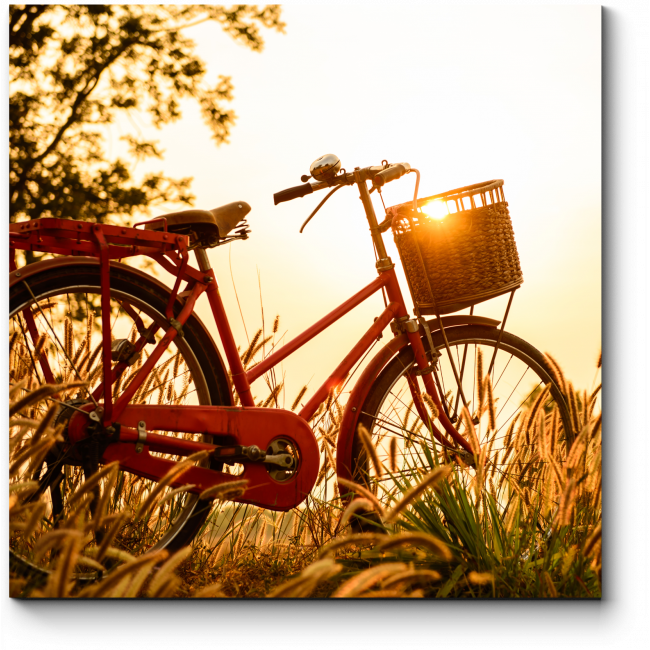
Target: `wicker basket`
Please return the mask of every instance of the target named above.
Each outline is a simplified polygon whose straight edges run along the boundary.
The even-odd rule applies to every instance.
[[[413,202],[390,207],[387,212],[392,218],[392,229],[415,305],[423,315],[441,314],[452,313],[518,288],[523,281],[512,225],[503,192],[503,180],[496,180],[465,187],[418,200],[418,210],[414,210]],[[426,215],[427,209],[432,204],[447,215],[438,220]]]

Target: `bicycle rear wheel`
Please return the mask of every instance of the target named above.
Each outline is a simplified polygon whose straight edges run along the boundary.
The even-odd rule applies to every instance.
[[[26,382],[18,397],[46,381],[39,358],[45,358],[57,384],[80,379],[88,382],[88,387],[70,391],[58,397],[61,402],[53,424],[64,426],[75,408],[91,402],[90,394],[102,381],[102,331],[104,322],[101,306],[100,278],[98,264],[56,268],[37,274],[11,288],[10,297],[10,384]],[[198,319],[192,315],[183,328],[184,336],[174,340],[136,394],[132,403],[185,404],[231,404],[228,380],[213,343]],[[18,530],[11,534],[10,548],[15,556],[30,564],[40,536],[64,522],[76,506],[69,503],[71,496],[97,468],[65,441],[54,448],[36,470],[28,461],[16,466],[10,479],[13,484],[36,479],[41,483],[35,497],[43,496],[47,504],[40,531],[26,538]],[[211,503],[186,492],[173,493],[165,488],[157,497],[147,516],[136,519],[130,514],[123,521],[111,545],[136,555],[152,550],[166,549],[173,551],[189,543],[201,528],[209,514]],[[121,265],[111,267],[110,285],[112,338],[135,341],[138,335],[132,313],[138,315],[145,327],[155,323],[161,326],[155,337],[158,342],[166,330],[165,309],[169,295],[166,289]],[[106,502],[106,516],[115,518],[122,513],[134,513],[158,483],[120,471]],[[154,346],[148,345],[136,360],[113,385],[114,400],[124,390]],[[16,417],[40,421],[54,401],[37,403]],[[34,428],[28,426],[21,441],[12,448],[10,463],[29,447]],[[162,434],[211,441],[209,436],[158,431]],[[32,336],[26,317],[30,312],[37,330],[37,337]],[[36,358],[38,338],[45,338],[40,356]],[[222,469],[222,464],[215,464],[214,469]]]
[[[470,325],[448,328],[446,334],[480,446],[486,453],[485,485],[497,498],[515,482],[524,495],[533,496],[538,493],[542,466],[538,451],[538,441],[527,439],[525,429],[520,429],[525,411],[532,406],[540,392],[548,385],[549,391],[542,406],[551,427],[555,416],[553,451],[559,464],[564,462],[573,439],[570,411],[555,378],[555,374],[543,354],[522,339],[506,332],[502,336],[490,376],[492,386],[494,423],[491,428],[487,394],[481,398],[479,373],[485,378],[498,342],[499,330],[487,326]],[[407,378],[414,365],[413,351],[409,346],[395,357],[376,379],[362,407],[359,421],[370,433],[380,461],[393,475],[377,475],[357,432],[354,440],[351,467],[354,481],[370,485],[377,496],[387,504],[400,495],[398,484],[411,483],[431,468],[431,459],[426,450],[444,454],[415,409]],[[469,440],[468,426],[461,414],[463,403],[441,332],[432,333],[433,342],[440,353],[436,382],[450,417],[461,434]],[[431,420],[442,430],[434,415]],[[425,350],[429,346],[423,336]]]

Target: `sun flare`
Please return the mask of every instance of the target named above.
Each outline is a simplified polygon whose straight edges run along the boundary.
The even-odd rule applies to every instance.
[[[441,200],[434,200],[424,206],[423,211],[429,217],[437,220],[441,220],[449,214],[449,211],[445,202]]]

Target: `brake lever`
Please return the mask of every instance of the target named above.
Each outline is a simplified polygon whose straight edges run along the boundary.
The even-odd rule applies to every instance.
[[[315,215],[329,198],[337,191],[346,185],[342,184],[337,186],[332,190],[331,190],[312,212],[302,225],[299,232],[302,233],[304,229],[309,222]]]

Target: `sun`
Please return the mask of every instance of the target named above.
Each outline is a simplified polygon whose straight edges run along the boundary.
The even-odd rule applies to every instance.
[[[423,212],[432,219],[441,220],[449,214],[449,211],[445,202],[441,200],[433,200],[425,205],[423,208]]]

